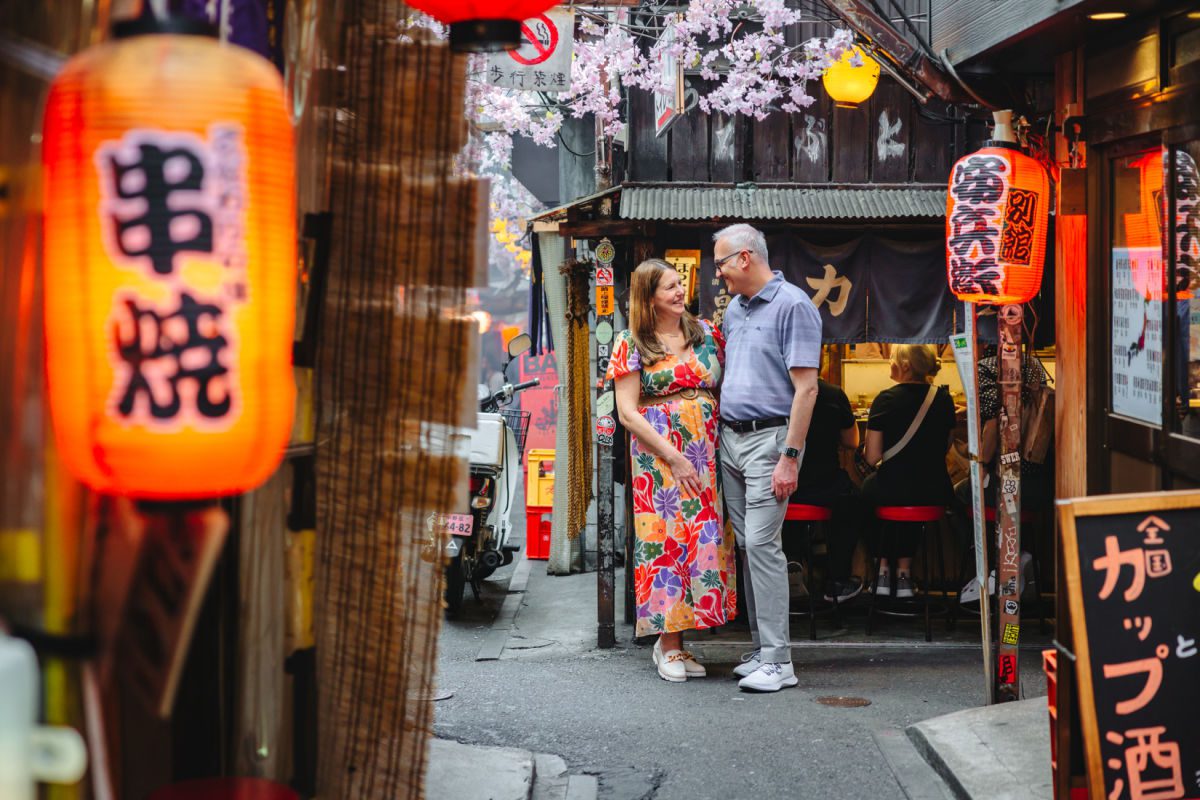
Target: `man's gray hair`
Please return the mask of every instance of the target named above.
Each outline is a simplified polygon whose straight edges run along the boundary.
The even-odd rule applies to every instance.
[[[713,241],[718,242],[724,240],[737,251],[746,250],[758,256],[765,263],[769,261],[766,239],[762,232],[748,224],[738,223],[724,228],[714,234]]]

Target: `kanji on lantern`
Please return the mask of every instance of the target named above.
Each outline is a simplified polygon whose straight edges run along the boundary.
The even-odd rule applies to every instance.
[[[278,71],[250,51],[198,35],[134,35],[90,48],[69,61],[52,85],[46,104],[42,152],[45,201],[45,347],[49,405],[61,460],[79,479],[99,490],[146,499],[189,499],[228,495],[256,487],[277,467],[290,436],[294,394],[291,365],[295,304],[295,196],[293,139]]]
[[[1015,145],[1004,142],[989,142],[985,148],[962,158],[952,170],[947,203],[947,270],[950,289],[960,300],[1000,305],[1029,302],[1040,290],[1044,264],[1050,203],[1049,176],[1038,162],[1020,152]]]

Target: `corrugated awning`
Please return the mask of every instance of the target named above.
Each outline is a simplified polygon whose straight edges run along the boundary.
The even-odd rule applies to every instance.
[[[628,220],[697,220],[720,219],[765,220],[836,220],[935,219],[945,216],[946,190],[942,185],[924,186],[843,188],[837,187],[740,186],[736,187],[669,186],[627,186],[623,188],[620,201],[620,218]]]

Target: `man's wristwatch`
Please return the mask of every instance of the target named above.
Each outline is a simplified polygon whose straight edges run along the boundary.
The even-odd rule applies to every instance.
[[[801,451],[794,447],[786,447],[783,451],[782,456],[793,459],[798,459]]]

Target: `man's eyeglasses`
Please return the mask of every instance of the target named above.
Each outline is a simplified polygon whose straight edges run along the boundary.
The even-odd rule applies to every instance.
[[[739,250],[724,257],[714,261],[714,265],[717,270],[722,269],[725,263],[731,259],[743,253],[749,251],[743,250]]]

